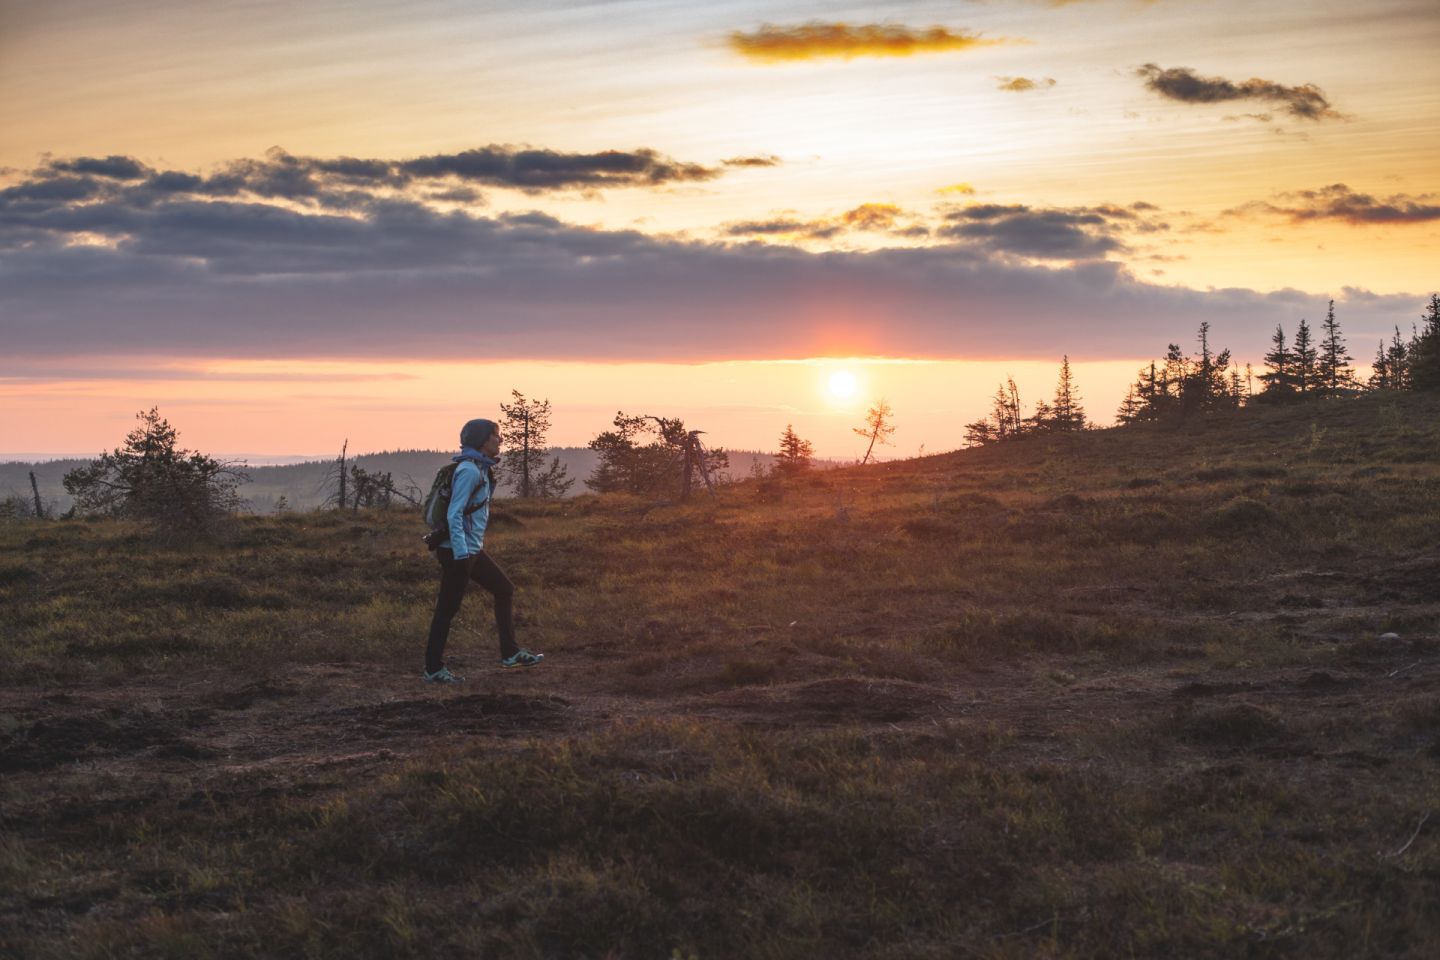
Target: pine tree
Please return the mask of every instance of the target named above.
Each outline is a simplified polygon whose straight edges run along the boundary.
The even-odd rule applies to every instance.
[[[1394,329],[1394,335],[1390,346],[1386,352],[1386,368],[1388,379],[1388,388],[1394,390],[1404,390],[1409,388],[1409,352],[1406,342],[1402,340],[1398,325]]]
[[[548,400],[528,399],[517,390],[512,390],[512,404],[500,403],[503,415],[502,432],[508,448],[497,474],[512,484],[520,498],[549,498],[562,496],[575,481],[566,476],[566,469],[555,456],[547,470],[544,463],[551,455],[546,446],[546,437],[551,425],[551,406]]]
[[[1292,370],[1295,388],[1300,395],[1315,393],[1319,386],[1318,352],[1313,342],[1311,331],[1306,320],[1302,318],[1299,323],[1292,350],[1293,364]]]
[[[1086,423],[1086,416],[1080,403],[1081,399],[1075,388],[1067,355],[1063,355],[1054,403],[1050,408],[1049,424],[1055,429],[1061,431],[1071,431],[1084,430]]]
[[[64,475],[63,486],[74,498],[78,513],[107,514],[152,522],[162,532],[206,535],[216,521],[234,512],[241,502],[235,488],[249,478],[233,464],[178,447],[178,432],[154,408],[136,414],[140,424],[127,435],[124,445]]]
[[[1422,316],[1423,326],[1415,337],[1410,353],[1410,379],[1412,389],[1419,391],[1440,391],[1440,294],[1432,294],[1426,314]]]
[[[784,475],[793,475],[803,472],[811,467],[813,456],[813,446],[811,442],[800,438],[793,430],[793,425],[788,424],[780,439],[779,450],[774,467]]]
[[[1191,388],[1191,403],[1192,407],[1208,408],[1215,397],[1214,382],[1215,360],[1211,353],[1208,341],[1208,334],[1210,325],[1207,321],[1201,323],[1197,337],[1201,347],[1201,353],[1193,378],[1195,386]]]
[[[1333,298],[1329,304],[1323,327],[1324,334],[1319,351],[1318,370],[1322,395],[1335,396],[1352,389],[1355,384],[1355,373],[1348,365],[1353,358],[1348,353],[1335,316]]]
[[[1295,391],[1293,370],[1295,362],[1293,353],[1287,347],[1285,334],[1282,326],[1278,325],[1272,337],[1272,349],[1262,359],[1267,369],[1259,378],[1266,384],[1261,394],[1268,399],[1288,399]]]
[[[1372,371],[1366,385],[1372,390],[1383,390],[1390,389],[1390,381],[1388,359],[1385,345],[1383,338],[1379,343],[1376,356],[1372,363]]]
[[[1126,395],[1117,411],[1116,420],[1121,424],[1129,424],[1138,422],[1142,419],[1145,405],[1137,393],[1137,386],[1133,384],[1128,389]]]

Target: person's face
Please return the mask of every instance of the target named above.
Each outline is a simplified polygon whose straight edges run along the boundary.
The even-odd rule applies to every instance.
[[[481,448],[481,451],[492,457],[497,456],[501,445],[501,434],[499,429],[497,428],[484,443]]]

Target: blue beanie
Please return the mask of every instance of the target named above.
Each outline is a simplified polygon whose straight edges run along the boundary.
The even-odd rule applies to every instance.
[[[460,442],[462,446],[477,450],[497,431],[497,424],[493,421],[486,419],[473,419],[466,423],[460,433]]]

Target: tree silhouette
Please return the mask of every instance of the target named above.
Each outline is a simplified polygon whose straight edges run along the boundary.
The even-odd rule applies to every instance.
[[[687,495],[696,472],[703,476],[713,476],[730,465],[728,453],[721,448],[707,449],[698,443],[697,431],[687,430],[682,420],[644,415],[627,415],[619,411],[613,421],[615,429],[602,432],[588,446],[599,454],[599,461],[585,484],[597,492],[627,492],[632,494],[658,496],[674,490],[678,482],[680,496]],[[653,438],[647,443],[637,442],[647,437]]]
[[[1320,392],[1327,396],[1336,396],[1355,387],[1355,375],[1349,364],[1353,358],[1349,355],[1336,318],[1333,298],[1328,305],[1326,318],[1322,327],[1323,335],[1319,349],[1318,370]]]
[[[868,445],[865,453],[860,462],[862,464],[869,463],[876,444],[887,445],[891,443],[889,439],[895,429],[892,422],[893,412],[886,400],[882,398],[868,410],[864,427],[852,428],[855,433],[863,438],[868,438]]]
[[[1386,352],[1386,369],[1389,389],[1400,390],[1408,389],[1410,385],[1409,370],[1410,351],[1406,342],[1402,339],[1398,325],[1396,324],[1392,341]]]
[[[813,444],[795,434],[792,425],[788,424],[780,439],[779,450],[774,467],[783,474],[792,476],[811,468],[813,456]]]
[[[1287,340],[1282,326],[1278,325],[1273,335],[1271,350],[1261,358],[1267,370],[1259,375],[1265,386],[1262,391],[1262,396],[1268,400],[1287,399],[1295,394],[1294,355],[1287,345]]]
[[[1302,318],[1298,325],[1292,350],[1293,365],[1292,370],[1294,387],[1300,395],[1315,393],[1319,386],[1318,352],[1313,340],[1312,333],[1306,320]]]
[[[1423,326],[1414,339],[1410,351],[1410,384],[1413,389],[1427,392],[1440,391],[1440,294],[1432,294],[1426,313],[1422,317]]]
[[[237,466],[178,446],[178,432],[158,412],[158,407],[137,414],[138,425],[125,437],[125,444],[64,475],[63,486],[75,499],[75,512],[82,514],[102,514],[146,521],[167,532],[204,534],[211,531],[215,522],[239,509],[238,485],[249,478]]]
[[[567,476],[567,469],[561,464],[558,456],[554,456],[547,469],[545,462],[550,453],[546,445],[546,437],[551,424],[551,410],[549,400],[528,399],[517,390],[512,390],[512,404],[501,403],[503,432],[508,448],[497,474],[512,483],[520,498],[549,498],[562,496],[575,481]]]

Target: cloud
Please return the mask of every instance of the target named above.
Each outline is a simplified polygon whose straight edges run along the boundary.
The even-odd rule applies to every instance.
[[[699,164],[678,162],[649,149],[629,151],[609,151],[587,154],[561,153],[549,150],[491,146],[452,154],[438,154],[396,164],[403,174],[422,178],[453,177],[468,182],[513,187],[529,192],[574,188],[655,187],[669,184],[711,180],[721,175],[720,170]]]
[[[960,182],[939,188],[936,192],[942,195],[952,194],[970,196],[976,193],[974,186],[967,182]]]
[[[901,208],[892,204],[867,203],[846,212],[841,218],[848,227],[867,230],[886,230],[894,227],[897,219],[903,215]]]
[[[118,155],[112,155],[105,158],[82,157],[64,160],[50,161],[45,165],[45,169],[56,174],[68,173],[97,176],[119,180],[136,180],[142,178],[151,172],[147,166],[132,158]]]
[[[92,188],[98,177],[66,174],[67,191],[21,183],[0,195],[0,341],[11,364],[77,362],[99,355],[179,360],[216,357],[509,358],[694,360],[802,357],[834,352],[904,356],[1131,356],[1152,353],[1205,320],[1214,321],[1216,337],[1238,350],[1260,349],[1277,322],[1290,323],[1323,307],[1324,297],[1290,290],[1266,295],[1246,290],[1198,291],[1143,283],[1114,261],[1059,262],[1106,253],[1153,213],[1136,205],[1051,209],[985,203],[950,212],[951,242],[863,251],[810,252],[791,245],[705,242],[578,226],[542,213],[483,215],[477,211],[440,209],[414,198],[376,196],[346,212],[251,196],[214,197],[133,189],[136,180]],[[1418,301],[1356,297],[1341,302],[1347,336],[1370,336],[1418,309]],[[837,229],[914,230],[888,205],[867,203],[829,220]],[[1014,258],[1017,252],[1048,261],[1045,267]]]
[[[724,230],[725,235],[740,237],[776,236],[791,239],[805,239],[818,240],[831,238],[843,231],[843,225],[821,220],[808,221],[786,218],[776,218],[771,220],[757,221],[745,221],[727,224]]]
[[[1110,253],[1128,251],[1128,247],[1118,236],[1123,232],[1151,233],[1170,229],[1168,224],[1147,216],[1155,207],[1143,202],[1124,207],[1111,204],[1069,208],[1033,208],[1027,205],[973,204],[949,211],[938,233],[941,237],[972,242],[989,253],[1049,260],[1084,260],[1101,258]]]
[[[726,236],[763,236],[780,237],[792,240],[826,240],[849,231],[887,232],[900,236],[912,237],[928,235],[929,229],[915,225],[903,226],[898,222],[909,215],[894,204],[866,203],[851,209],[837,217],[806,220],[783,217],[762,221],[747,221],[728,224],[723,231]]]
[[[274,147],[262,158],[242,158],[224,163],[208,174],[153,169],[133,158],[122,156],[49,160],[18,183],[0,190],[0,209],[15,210],[17,205],[28,203],[32,211],[44,206],[84,200],[106,200],[138,208],[181,198],[283,201],[350,212],[382,199],[413,195],[473,204],[485,202],[477,186],[511,189],[530,194],[567,190],[642,189],[711,180],[723,175],[726,167],[676,161],[650,149],[577,153],[493,145],[465,151],[400,160],[347,157],[321,158],[294,155]],[[770,166],[769,158],[755,157],[725,166]]]
[[[738,167],[768,167],[779,166],[782,162],[779,157],[771,155],[759,155],[755,156],[730,158],[722,161],[725,166]]]
[[[1035,80],[1024,77],[996,77],[999,82],[998,90],[1012,92],[1026,92],[1038,89],[1047,89],[1056,85],[1056,81],[1052,78],[1046,78]]]
[[[1311,84],[1287,86],[1271,81],[1254,78],[1237,83],[1218,77],[1201,77],[1185,67],[1162,69],[1153,63],[1137,68],[1136,75],[1145,79],[1147,88],[1170,99],[1186,103],[1212,103],[1242,100],[1259,100],[1280,103],[1293,116],[1304,119],[1315,120],[1340,117],[1319,88]]]
[[[940,25],[918,30],[898,25],[871,24],[852,26],[842,23],[826,23],[816,21],[797,26],[785,27],[767,24],[752,33],[732,32],[728,37],[731,48],[751,60],[766,63],[828,58],[885,57],[903,57],[923,53],[949,52],[1013,42],[1006,39],[987,39],[963,29],[953,31]]]
[[[1415,196],[1396,194],[1382,200],[1368,194],[1355,192],[1342,182],[1315,190],[1284,193],[1277,196],[1281,203],[1258,201],[1225,211],[1224,216],[1239,216],[1254,213],[1284,216],[1294,224],[1317,220],[1330,220],[1356,225],[1384,224],[1389,225],[1424,223],[1440,220],[1440,204],[1433,202],[1438,198],[1431,194]]]

